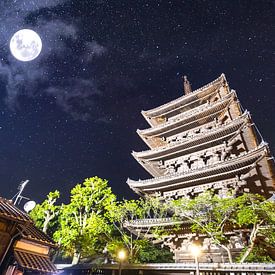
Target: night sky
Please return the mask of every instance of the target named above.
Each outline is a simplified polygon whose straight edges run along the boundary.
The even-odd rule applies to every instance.
[[[147,148],[136,133],[136,128],[143,129],[149,127],[139,112],[158,106],[182,95],[182,75],[187,74],[194,90],[216,78],[224,72],[231,88],[236,90],[243,107],[250,111],[254,120],[274,154],[275,150],[275,98],[274,94],[275,84],[275,1],[220,1],[182,1],[126,0],[122,1],[86,0],[0,0],[0,169],[1,189],[0,196],[10,198],[16,193],[18,184],[25,179],[31,180],[23,194],[39,202],[52,190],[59,189],[65,198],[72,187],[86,178],[96,175],[108,179],[113,191],[120,197],[131,198],[136,197],[125,182],[129,176],[134,179],[150,177],[131,156],[131,150],[139,151]],[[43,49],[38,58],[29,62],[20,62],[11,55],[9,48],[9,40],[15,32],[26,27],[37,32],[42,39]]]

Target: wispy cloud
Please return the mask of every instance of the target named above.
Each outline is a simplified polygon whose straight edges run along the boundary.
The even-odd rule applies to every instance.
[[[90,118],[91,114],[95,111],[96,107],[96,99],[100,94],[94,79],[67,79],[65,83],[60,83],[59,87],[57,85],[46,89],[47,94],[55,98],[58,105],[61,106],[64,111],[71,114],[74,119],[86,120]]]
[[[16,109],[19,103],[18,99],[22,96],[35,97],[42,94],[53,97],[62,110],[70,114],[76,119],[86,120],[90,117],[95,117],[99,114],[94,112],[95,101],[101,94],[94,76],[88,76],[83,72],[75,72],[79,65],[91,68],[97,60],[107,52],[107,48],[95,41],[88,41],[82,38],[77,22],[70,22],[53,16],[50,20],[43,15],[42,9],[50,9],[61,8],[66,1],[64,0],[37,0],[35,1],[1,1],[0,6],[0,19],[3,26],[0,30],[0,81],[5,85],[5,101],[10,108]],[[42,39],[43,47],[41,54],[37,59],[31,62],[23,63],[16,60],[10,53],[8,48],[9,40],[13,33],[22,28],[30,28],[38,32]],[[65,67],[73,59],[74,67]],[[26,18],[33,17],[31,23],[26,23]]]

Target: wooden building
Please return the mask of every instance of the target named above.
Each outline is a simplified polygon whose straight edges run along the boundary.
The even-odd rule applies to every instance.
[[[45,234],[34,226],[33,222],[27,214],[19,209],[10,201],[0,197],[0,274],[6,275],[25,274],[31,272],[31,274],[51,274],[57,271],[50,259],[50,251],[57,248],[56,244]]]
[[[143,130],[137,130],[138,135],[150,148],[145,151],[131,153],[139,164],[151,174],[152,178],[141,180],[134,180],[128,179],[127,183],[137,194],[154,196],[169,200],[184,197],[191,198],[204,191],[212,189],[222,196],[226,194],[229,189],[234,189],[239,192],[250,192],[260,194],[268,198],[273,195],[275,184],[274,162],[268,146],[260,137],[248,111],[243,109],[234,90],[230,89],[224,73],[220,77],[208,84],[192,92],[191,86],[186,77],[184,79],[184,95],[172,101],[150,110],[141,112],[151,127]],[[163,241],[175,254],[175,260],[178,262],[191,260],[187,248],[193,238],[188,225],[184,224],[181,234],[173,235]],[[131,230],[146,230],[152,226],[170,226],[166,223],[173,225],[173,221],[163,220],[147,220],[145,221],[134,221],[126,226]],[[205,250],[211,248],[218,256],[219,260],[224,256],[218,248],[202,236]],[[244,246],[239,238],[232,233],[232,251],[239,251]]]

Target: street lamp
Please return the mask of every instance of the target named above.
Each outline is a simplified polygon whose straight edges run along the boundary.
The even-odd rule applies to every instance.
[[[196,275],[197,275],[201,274],[199,272],[199,267],[198,256],[199,256],[201,252],[200,247],[196,245],[192,245],[190,248],[191,253],[194,257],[196,266]]]
[[[121,250],[118,252],[119,266],[119,275],[121,275],[122,269],[122,263],[126,258],[127,255],[126,254],[125,250]]]

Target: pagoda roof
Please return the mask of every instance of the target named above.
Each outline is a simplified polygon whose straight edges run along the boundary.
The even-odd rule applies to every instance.
[[[173,190],[184,187],[189,187],[193,185],[198,185],[204,183],[226,178],[233,177],[238,174],[247,172],[251,170],[255,165],[261,159],[268,154],[268,147],[266,143],[261,143],[257,148],[246,153],[242,153],[240,156],[236,156],[229,159],[225,161],[221,161],[217,163],[200,168],[192,170],[192,169],[186,172],[176,173],[145,180],[140,180],[136,181],[128,179],[127,182],[130,187],[135,191],[142,193],[161,191]]]
[[[199,147],[205,147],[209,142],[218,141],[221,139],[225,140],[229,135],[229,137],[233,135],[238,131],[245,125],[250,121],[250,115],[246,110],[241,116],[234,119],[228,122],[217,127],[202,133],[193,136],[180,141],[171,143],[164,146],[159,147],[139,152],[132,152],[132,154],[138,161],[147,160],[160,160],[170,155],[178,154],[180,151],[183,155],[184,152],[189,153],[195,151]]]
[[[175,131],[175,129],[180,129],[182,131],[196,127],[197,124],[200,125],[200,120],[210,118],[210,121],[214,119],[219,114],[223,112],[225,108],[227,108],[233,100],[236,95],[235,91],[232,91],[222,99],[216,102],[209,104],[203,108],[198,110],[197,112],[192,113],[186,117],[184,113],[177,117],[177,119],[173,119],[169,120],[165,123],[147,129],[141,130],[138,129],[137,132],[141,137],[148,136],[157,136],[169,133]]]
[[[221,74],[218,78],[211,82],[207,84],[187,95],[184,95],[178,98],[167,103],[152,109],[146,111],[142,111],[142,115],[146,118],[147,117],[157,117],[174,110],[180,106],[182,106],[190,103],[199,98],[199,96],[203,96],[204,94],[211,93],[217,89],[222,85],[227,82],[224,74]]]

